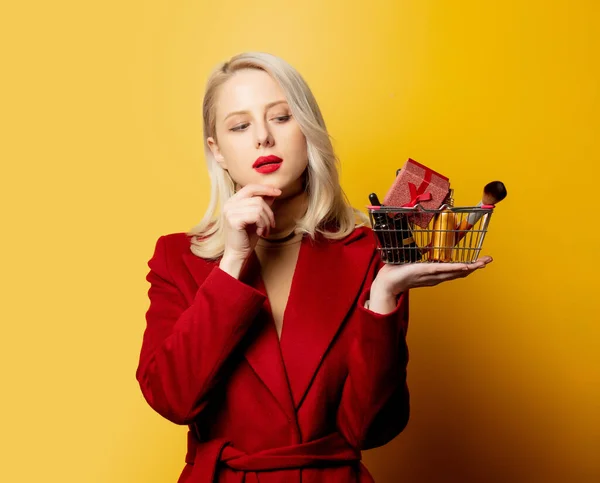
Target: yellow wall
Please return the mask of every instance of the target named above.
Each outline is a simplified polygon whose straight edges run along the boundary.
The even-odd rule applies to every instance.
[[[440,1],[332,2],[145,0],[89,2],[13,2],[2,10],[1,158],[3,331],[0,337],[2,481],[174,483],[184,463],[185,429],[162,419],[145,404],[134,377],[147,303],[146,263],[159,234],[186,230],[199,220],[208,200],[208,182],[202,157],[200,108],[204,83],[212,65],[242,50],[265,50],[284,57],[303,73],[320,103],[343,165],[342,183],[354,205],[364,208],[370,191],[385,194],[395,171],[410,156],[450,176],[458,205],[477,203],[484,183],[498,178],[505,182],[510,196],[495,209],[484,251],[496,259],[492,265],[468,279],[413,292],[410,324],[412,419],[402,435],[385,447],[363,455],[377,482],[589,483],[600,481],[600,389],[598,259],[599,95],[598,1]]]

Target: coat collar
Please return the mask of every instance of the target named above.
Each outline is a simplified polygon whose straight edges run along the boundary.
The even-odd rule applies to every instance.
[[[353,233],[341,240],[329,240],[318,233],[313,241],[308,235],[302,239],[295,271],[293,275],[288,301],[285,309],[281,340],[279,341],[270,313],[270,307],[267,298],[260,317],[266,319],[255,339],[245,351],[245,357],[252,368],[277,400],[286,414],[292,418],[301,405],[322,360],[350,310],[357,300],[375,251],[372,247],[374,242],[365,228],[356,228]],[[182,256],[198,287],[217,264],[207,264],[187,250]],[[260,276],[258,260],[253,251],[245,272],[251,275],[243,280],[266,295],[264,284]]]

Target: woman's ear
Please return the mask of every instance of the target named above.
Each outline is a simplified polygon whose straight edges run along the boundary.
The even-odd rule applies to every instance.
[[[219,148],[216,142],[213,137],[208,137],[207,140],[207,144],[216,160],[221,166],[222,168],[226,170],[227,169],[227,165],[224,158],[221,153]]]

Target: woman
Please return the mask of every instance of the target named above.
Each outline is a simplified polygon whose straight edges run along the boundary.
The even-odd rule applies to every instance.
[[[374,481],[360,460],[361,450],[384,445],[404,430],[409,417],[409,395],[406,383],[408,304],[408,290],[466,276],[492,260],[488,256],[473,264],[419,264],[396,266],[382,264],[366,215],[350,206],[339,184],[335,155],[320,110],[309,88],[296,70],[279,58],[265,53],[244,53],[219,66],[208,80],[203,109],[205,148],[212,188],[209,207],[201,223],[188,233],[174,233],[158,238],[148,274],[150,304],[136,377],[146,400],[154,410],[174,423],[189,426],[187,460],[178,482],[196,483],[223,482],[367,482]]]

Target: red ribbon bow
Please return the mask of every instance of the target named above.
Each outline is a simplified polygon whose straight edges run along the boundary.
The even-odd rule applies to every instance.
[[[403,207],[411,207],[415,206],[418,202],[431,200],[432,196],[431,192],[425,193],[426,190],[430,183],[432,176],[432,171],[426,168],[425,176],[422,182],[418,188],[417,188],[415,184],[408,182],[411,200],[403,205]]]

